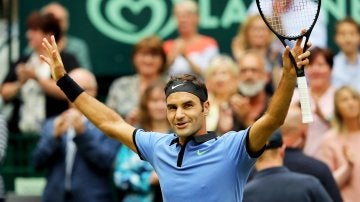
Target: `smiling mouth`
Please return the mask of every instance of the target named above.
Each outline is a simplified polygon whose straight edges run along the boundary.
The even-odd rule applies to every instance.
[[[175,123],[176,127],[181,129],[186,127],[187,123],[176,123],[176,125]]]

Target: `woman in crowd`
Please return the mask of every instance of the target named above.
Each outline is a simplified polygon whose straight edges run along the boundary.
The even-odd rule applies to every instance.
[[[355,202],[360,201],[360,158],[358,157],[359,153],[360,137],[360,96],[355,90],[347,86],[339,88],[335,93],[334,112],[333,127],[325,135],[320,147],[319,158],[325,162],[329,166],[340,189],[344,202]]]
[[[13,103],[14,110],[9,122],[9,130],[13,132],[34,133],[39,132],[45,118],[58,115],[69,107],[64,95],[56,85],[54,81],[50,77],[50,69],[48,65],[40,59],[40,54],[45,53],[42,44],[42,39],[45,37],[49,39],[52,34],[58,39],[61,39],[62,34],[59,22],[52,14],[43,14],[35,12],[27,17],[27,28],[26,35],[29,46],[34,51],[29,55],[23,56],[11,67],[1,87],[0,92],[5,102]],[[60,53],[67,73],[80,66],[74,56],[63,51]]]
[[[219,51],[218,42],[212,37],[201,34],[198,30],[200,19],[198,5],[195,0],[183,0],[181,1],[177,1],[174,6],[173,11],[177,27],[178,36],[174,39],[169,39],[164,42],[164,48],[167,54],[167,61],[169,65],[169,74],[172,75],[188,73],[186,74],[194,74],[202,76],[206,70],[212,57],[216,56]]]
[[[328,49],[320,48],[316,47],[311,50],[311,54],[309,58],[309,64],[306,71],[309,84],[309,88],[311,100],[312,113],[314,117],[314,121],[308,125],[307,134],[304,147],[304,153],[311,156],[315,156],[318,151],[321,139],[324,133],[329,129],[330,125],[330,120],[333,113],[333,101],[335,89],[331,84],[331,75],[333,64],[333,56],[332,52]],[[298,92],[295,92],[293,97],[292,104],[299,104],[299,96]]]
[[[114,179],[118,192],[120,198],[125,202],[133,202],[137,201],[142,202],[161,201],[161,193],[158,178],[155,172],[149,163],[141,160],[137,154],[132,151],[127,147],[124,146],[119,149],[116,160],[114,175]],[[150,85],[145,91],[140,99],[138,127],[143,129],[146,131],[153,131],[166,133],[171,130],[166,115],[166,99],[163,90],[165,86],[164,82],[159,81]]]
[[[206,84],[208,88],[209,92],[209,99],[211,103],[209,113],[206,120],[207,124],[208,131],[215,131],[219,134],[223,134],[231,129],[233,124],[232,111],[230,107],[229,103],[231,96],[237,93],[237,79],[239,72],[239,70],[236,64],[230,56],[224,55],[220,55],[214,57],[210,62],[210,64],[205,74]]]
[[[132,60],[136,73],[133,75],[121,77],[113,81],[113,82],[110,88],[106,103],[109,107],[113,109],[126,118],[129,123],[134,125],[137,121],[139,98],[150,83],[159,80],[166,80],[166,56],[162,46],[162,40],[156,36],[149,36],[138,42],[134,47],[132,56]]]

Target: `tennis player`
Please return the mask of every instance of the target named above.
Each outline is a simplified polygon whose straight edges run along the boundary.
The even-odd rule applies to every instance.
[[[40,57],[51,66],[52,77],[67,96],[85,116],[107,135],[121,142],[137,153],[143,159],[151,163],[159,177],[164,201],[180,202],[187,201],[242,201],[243,191],[249,172],[256,160],[262,153],[268,138],[283,122],[286,116],[296,81],[296,74],[289,57],[290,47],[286,48],[283,54],[283,72],[282,79],[274,95],[266,113],[250,127],[241,131],[231,131],[219,136],[207,131],[205,118],[209,111],[209,105],[207,90],[203,82],[193,75],[183,75],[172,77],[165,88],[165,92],[167,99],[167,117],[174,132],[170,134],[162,134],[154,132],[146,132],[141,129],[137,129],[125,122],[123,118],[115,112],[85,92],[66,73],[53,36],[50,42],[44,38],[43,43],[46,52]],[[292,50],[297,62],[297,66],[307,65],[310,52],[302,53],[301,40],[300,38]]]

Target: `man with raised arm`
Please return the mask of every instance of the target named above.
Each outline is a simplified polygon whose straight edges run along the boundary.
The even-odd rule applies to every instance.
[[[290,47],[287,47],[283,54],[284,70],[280,84],[274,95],[266,113],[247,129],[239,131],[231,131],[219,136],[207,131],[205,118],[208,113],[210,104],[207,95],[207,90],[203,82],[195,76],[189,75],[182,75],[171,78],[165,88],[167,107],[167,118],[174,132],[170,134],[161,134],[154,132],[146,132],[141,129],[137,129],[127,123],[115,112],[83,91],[66,73],[57,49],[55,39],[53,36],[50,43],[45,38],[43,44],[47,54],[40,57],[51,66],[52,77],[67,96],[85,116],[107,135],[119,141],[138,153],[141,158],[150,162],[158,174],[163,195],[164,201],[242,201],[243,191],[249,172],[256,160],[262,153],[267,140],[274,130],[281,126],[286,116],[296,81],[295,70],[289,58]],[[298,66],[307,65],[310,52],[302,53],[301,38],[292,51],[297,61]]]

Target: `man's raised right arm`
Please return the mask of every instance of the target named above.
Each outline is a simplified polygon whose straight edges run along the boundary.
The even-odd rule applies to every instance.
[[[56,42],[54,37],[52,35],[50,43],[45,37],[43,40],[43,45],[45,50],[45,54],[40,56],[46,63],[48,63],[51,69],[52,78],[54,79],[67,96],[75,105],[91,122],[108,136],[117,140],[124,144],[134,151],[137,152],[134,144],[132,135],[135,129],[134,127],[125,122],[121,116],[111,109],[93,97],[89,95],[85,92],[66,74],[57,46]]]

